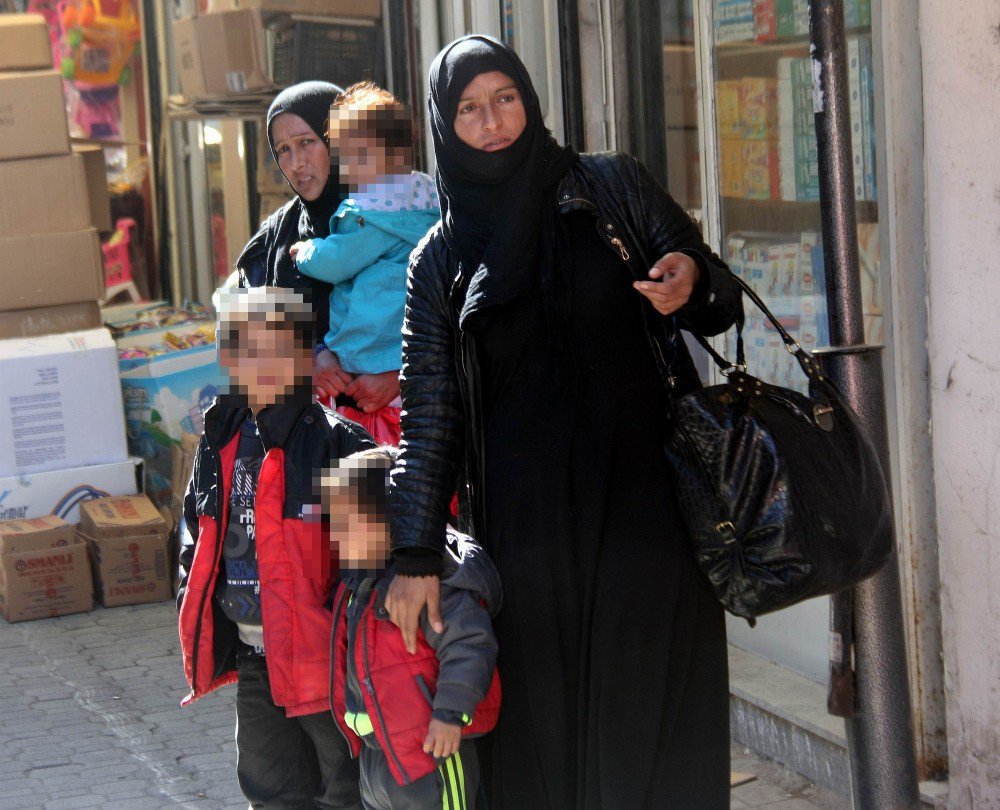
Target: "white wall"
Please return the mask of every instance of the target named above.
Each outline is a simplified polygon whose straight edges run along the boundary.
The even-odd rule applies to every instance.
[[[924,88],[927,250],[929,291],[932,427],[939,539],[951,808],[1000,807],[1000,17],[997,0],[964,0],[920,4],[920,32]]]

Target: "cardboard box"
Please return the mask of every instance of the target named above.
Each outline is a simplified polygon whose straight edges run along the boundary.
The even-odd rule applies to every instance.
[[[52,51],[45,19],[39,14],[0,14],[0,71],[33,70],[51,70],[53,66]]]
[[[24,236],[0,238],[0,307],[4,310],[36,308],[53,305],[96,301],[104,296],[104,279],[99,242],[96,230],[88,229],[41,236]]]
[[[667,128],[694,128],[698,126],[697,108],[698,104],[697,81],[695,66],[694,45],[664,44],[663,49],[664,101]]]
[[[168,528],[163,516],[146,495],[136,495],[102,498],[88,501],[81,506],[80,515],[80,531],[92,540],[116,539],[166,535]]]
[[[67,154],[70,148],[66,110],[60,75],[54,71],[0,73],[0,161],[51,155]]]
[[[357,17],[375,19],[381,17],[381,0],[235,0],[241,9],[253,9],[268,13],[280,13],[302,15],[338,17]]]
[[[96,328],[101,326],[101,314],[97,301],[57,305],[4,312],[0,310],[0,339],[41,336]]]
[[[73,153],[82,159],[89,205],[90,223],[98,232],[109,232],[114,230],[111,214],[111,207],[104,150],[99,145],[81,144],[72,144]]]
[[[161,601],[172,597],[169,544],[170,524],[144,494],[128,497],[99,499],[88,502],[81,507],[80,533],[90,548],[96,593],[105,607]]]
[[[227,11],[178,20],[173,23],[174,46],[182,92],[186,98],[216,97],[272,87],[265,69],[263,28],[259,11],[242,9],[234,11]]]
[[[26,236],[85,230],[92,226],[84,162],[78,155],[65,155],[0,162],[0,237]]]
[[[143,463],[138,457],[114,464],[94,465],[0,478],[0,520],[24,519],[55,515],[70,523],[78,522],[81,503],[96,498],[138,494],[141,490]]]
[[[0,475],[6,476],[90,465],[121,462],[127,459],[124,417],[118,373],[117,350],[106,328],[58,335],[0,341],[0,377],[4,382],[0,392]]]
[[[93,606],[92,582],[86,546],[74,536],[73,526],[53,516],[32,521],[15,521],[0,524],[0,612],[8,622],[51,617],[90,610]]]

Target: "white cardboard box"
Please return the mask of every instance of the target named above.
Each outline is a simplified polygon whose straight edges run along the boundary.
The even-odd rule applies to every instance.
[[[91,465],[121,462],[127,460],[125,426],[116,347],[108,331],[104,328],[56,335],[0,341],[0,477]]]
[[[120,463],[88,466],[0,478],[0,521],[7,520],[35,518],[53,514],[70,523],[79,522],[80,506],[84,501],[110,496],[133,495],[141,492],[143,461],[134,457]]]

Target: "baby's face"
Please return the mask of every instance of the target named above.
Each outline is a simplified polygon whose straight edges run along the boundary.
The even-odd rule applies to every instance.
[[[387,149],[384,143],[366,133],[365,117],[370,111],[345,110],[332,119],[329,132],[331,156],[338,166],[341,181],[352,190],[377,182],[389,175],[408,174],[411,169],[412,159],[412,149]]]
[[[332,541],[341,567],[362,570],[374,573],[384,570],[389,557],[390,541],[388,528],[383,521],[370,517],[364,513],[348,506],[343,510],[336,509],[337,502],[335,498],[334,518],[332,522]]]

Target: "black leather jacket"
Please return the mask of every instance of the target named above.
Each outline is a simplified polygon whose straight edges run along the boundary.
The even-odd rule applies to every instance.
[[[399,550],[420,548],[441,552],[450,496],[461,478],[460,494],[467,497],[476,541],[485,546],[482,492],[484,433],[481,411],[480,377],[475,341],[458,329],[458,315],[468,283],[468,271],[449,251],[438,224],[411,255],[403,333],[403,358],[400,381],[403,402],[401,464],[393,474],[391,493],[393,505],[392,544],[399,574],[431,574],[441,570],[437,555],[399,554]],[[681,251],[693,257],[700,267],[700,279],[687,305],[675,315],[678,326],[705,336],[719,334],[732,326],[741,310],[741,293],[727,267],[704,242],[697,226],[636,159],[618,153],[582,154],[579,162],[559,183],[556,202],[560,213],[586,211],[594,214],[595,225],[607,246],[626,263],[637,279],[645,279],[653,262],[669,252]],[[677,390],[685,392],[702,386],[684,342],[669,339],[671,319],[659,315],[637,294],[637,309],[641,309],[650,346],[660,370],[675,377]]]

